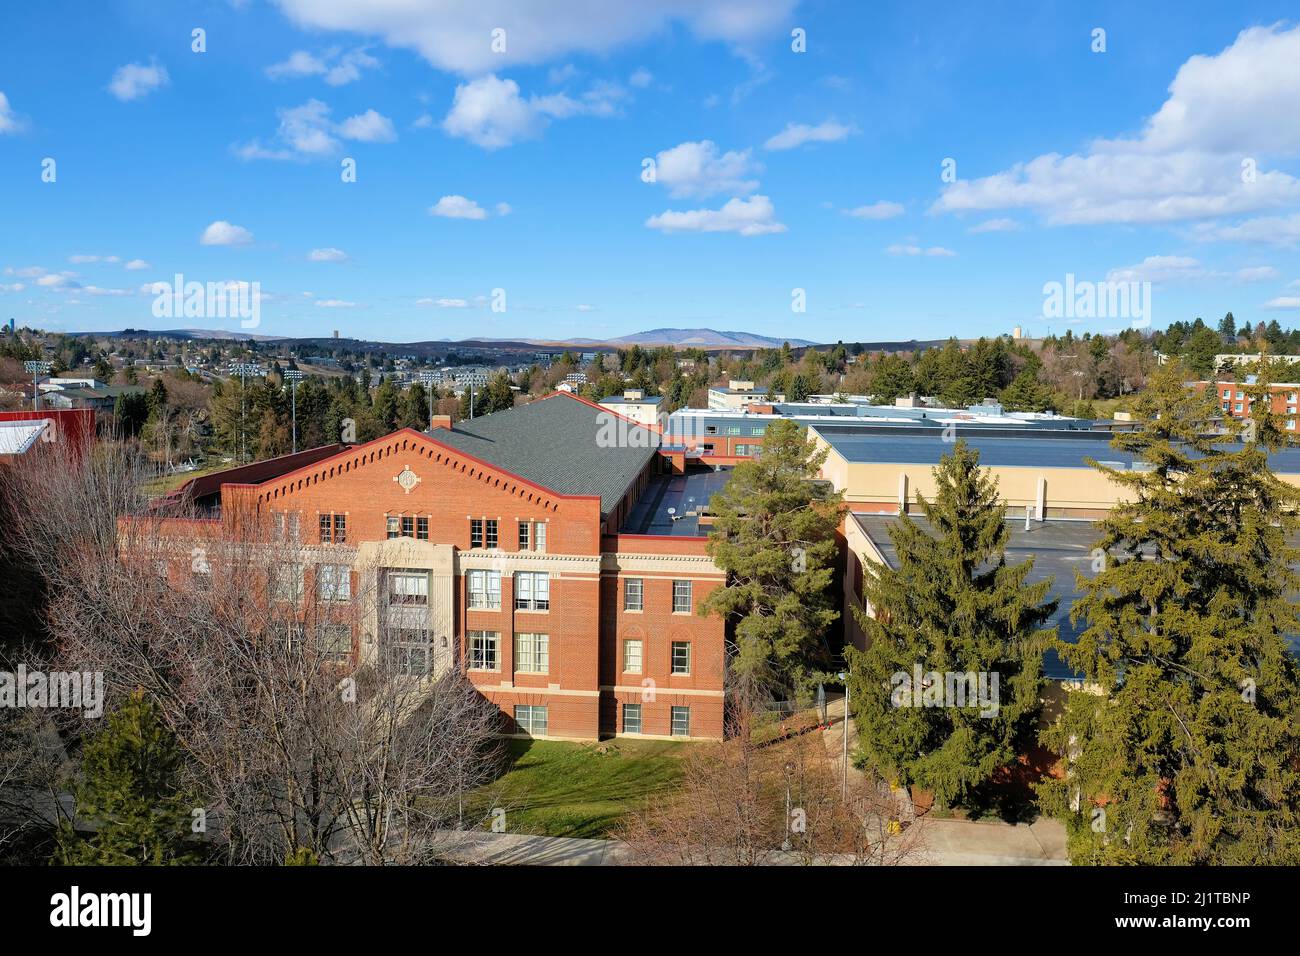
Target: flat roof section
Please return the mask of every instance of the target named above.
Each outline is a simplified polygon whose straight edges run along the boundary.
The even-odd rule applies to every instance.
[[[730,477],[731,468],[718,471],[695,470],[681,475],[660,475],[646,488],[621,529],[621,533],[697,537],[705,536],[707,532],[701,531],[698,516],[689,513],[704,511],[713,495],[720,491]]]
[[[1072,626],[1070,619],[1071,608],[1082,593],[1077,585],[1076,572],[1092,578],[1092,552],[1101,534],[1094,522],[1053,520],[1031,523],[1029,531],[1025,531],[1023,519],[1007,520],[1011,533],[1006,551],[1008,564],[1018,564],[1032,556],[1035,565],[1026,579],[1032,583],[1053,578],[1048,597],[1058,599],[1058,609],[1044,626],[1058,628],[1060,638],[1074,644],[1086,626],[1086,621]],[[893,568],[898,566],[898,558],[887,529],[899,521],[898,517],[852,513],[852,517]],[[1064,664],[1053,650],[1044,655],[1043,672],[1048,679],[1063,680],[1081,676]],[[1288,639],[1294,653],[1300,654],[1300,636]],[[928,531],[928,523],[923,516],[911,518]]]

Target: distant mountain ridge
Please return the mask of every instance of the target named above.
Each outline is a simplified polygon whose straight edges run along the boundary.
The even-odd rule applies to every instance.
[[[698,347],[705,348],[776,348],[787,342],[795,348],[817,344],[811,341],[793,338],[778,338],[740,331],[722,331],[706,328],[681,329],[677,328],[658,328],[650,330],[607,339],[591,339],[581,338],[558,340],[552,344],[597,345],[670,345],[680,348]]]

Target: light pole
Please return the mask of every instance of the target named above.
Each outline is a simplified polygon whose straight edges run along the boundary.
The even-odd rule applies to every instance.
[[[433,388],[437,378],[437,374],[432,371],[421,371],[419,374],[419,380],[425,387],[427,392],[429,408],[429,431],[433,432],[433,417],[434,413]]]
[[[296,388],[298,384],[304,377],[304,373],[297,369],[290,369],[283,372],[282,378],[290,383],[291,392],[292,424],[292,451],[295,455],[297,451],[296,410]]]
[[[842,724],[843,747],[842,766],[842,802],[846,802],[847,798],[848,736],[848,726],[850,695],[848,679],[849,673],[845,671],[838,674],[844,685],[845,690],[843,719]]]
[[[246,458],[246,434],[245,430],[246,412],[246,379],[250,376],[256,377],[265,374],[264,369],[258,363],[236,362],[231,365],[232,373],[240,375],[241,381],[241,416],[240,425],[241,429],[240,454],[241,459]]]
[[[48,373],[52,366],[52,362],[41,360],[30,360],[24,362],[24,369],[33,376],[33,410],[38,412],[40,408],[39,387],[39,377]]]

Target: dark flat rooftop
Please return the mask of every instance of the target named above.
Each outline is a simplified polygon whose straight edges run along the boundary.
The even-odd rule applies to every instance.
[[[981,466],[1069,467],[1087,468],[1084,458],[1133,466],[1134,456],[1112,447],[1108,438],[1081,431],[1036,431],[996,433],[987,428],[964,428],[958,425],[954,435],[979,452]],[[951,452],[951,443],[943,441],[940,432],[912,433],[911,429],[897,428],[887,431],[874,431],[830,425],[814,427],[816,431],[849,462],[937,465],[943,455]],[[1300,475],[1300,447],[1290,447],[1271,454],[1269,463],[1276,472]]]
[[[1066,641],[1074,643],[1086,625],[1072,625],[1069,619],[1071,607],[1081,593],[1076,582],[1076,572],[1092,577],[1091,554],[1101,533],[1092,522],[1052,520],[1032,523],[1027,532],[1022,519],[1008,522],[1011,532],[1007,550],[1008,564],[1017,564],[1029,557],[1034,557],[1034,566],[1028,577],[1028,582],[1037,582],[1049,577],[1054,579],[1048,596],[1058,600],[1058,609],[1045,626],[1059,628],[1059,636]],[[895,516],[855,514],[853,517],[891,565],[897,567],[897,557],[887,529],[899,520]],[[1065,665],[1052,650],[1044,657],[1043,674],[1050,679],[1064,679],[1080,676]],[[1300,639],[1291,638],[1292,649],[1300,654]],[[927,526],[924,517],[914,518],[923,528]]]
[[[622,533],[684,536],[703,536],[707,533],[700,530],[698,516],[690,513],[705,510],[711,497],[725,485],[730,476],[730,468],[719,471],[693,470],[684,475],[659,476],[647,487],[622,528]]]

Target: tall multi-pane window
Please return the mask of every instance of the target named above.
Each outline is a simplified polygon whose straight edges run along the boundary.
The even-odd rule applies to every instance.
[[[532,736],[543,736],[547,735],[548,716],[547,705],[515,705],[515,720],[521,731]]]
[[[401,536],[409,538],[414,537],[414,516],[401,516]]]
[[[470,544],[471,548],[483,548],[484,534],[483,519],[474,518],[470,520]]]
[[[688,580],[684,581],[676,580],[673,583],[673,598],[672,609],[673,613],[690,613],[692,609],[692,582]]]
[[[544,552],[546,549],[546,539],[547,525],[539,521],[534,527],[534,547],[537,552]]]
[[[400,536],[400,519],[396,516],[388,516],[386,520],[386,537],[389,539],[394,539]]]
[[[273,517],[276,534],[281,540],[298,541],[300,533],[300,515],[296,512],[274,512]]]
[[[334,533],[333,537],[334,543],[346,543],[347,537],[346,518],[346,514],[333,514],[334,524]]]
[[[272,600],[279,602],[298,602],[303,594],[303,584],[304,576],[303,565],[299,563],[288,562],[275,565],[272,570]]]
[[[686,706],[673,706],[671,709],[671,736],[690,736],[690,708]]]
[[[623,672],[638,674],[642,672],[642,641],[638,639],[628,639],[623,641],[624,657]]]
[[[515,636],[515,671],[526,673],[547,673],[549,668],[549,639],[547,634],[522,633]]]
[[[332,662],[343,663],[350,662],[352,655],[352,632],[349,625],[341,623],[328,623],[322,626],[319,637],[318,650],[322,658]]]
[[[432,642],[429,600],[429,576],[427,571],[412,569],[390,569],[385,572],[385,586],[383,592],[386,604],[381,617],[390,664],[400,673],[417,676],[427,675],[432,669]]]
[[[672,642],[672,674],[690,674],[691,647],[690,642]]]
[[[642,729],[641,714],[642,709],[640,704],[622,704],[623,716],[623,733],[641,733]]]
[[[518,549],[522,551],[530,550],[530,522],[521,519],[518,523]]]
[[[544,611],[549,609],[549,575],[545,572],[518,572],[515,576],[515,609],[525,610]]]
[[[487,519],[485,522],[485,547],[490,548],[498,548],[498,523],[496,519]]]
[[[493,570],[476,569],[468,571],[469,607],[479,609],[496,609],[500,607],[500,592],[501,572]]]
[[[643,611],[643,580],[638,578],[626,578],[624,582],[624,611]]]
[[[416,538],[419,540],[428,540],[429,536],[429,518],[426,516],[416,518]]]
[[[468,635],[469,641],[469,668],[475,670],[485,670],[494,671],[499,669],[499,633],[487,631],[470,631]]]
[[[346,565],[321,564],[317,568],[316,582],[317,600],[321,602],[347,602],[351,600],[351,577],[350,568]]]
[[[333,514],[324,513],[319,516],[319,525],[320,541],[323,543],[331,542],[333,537]]]

